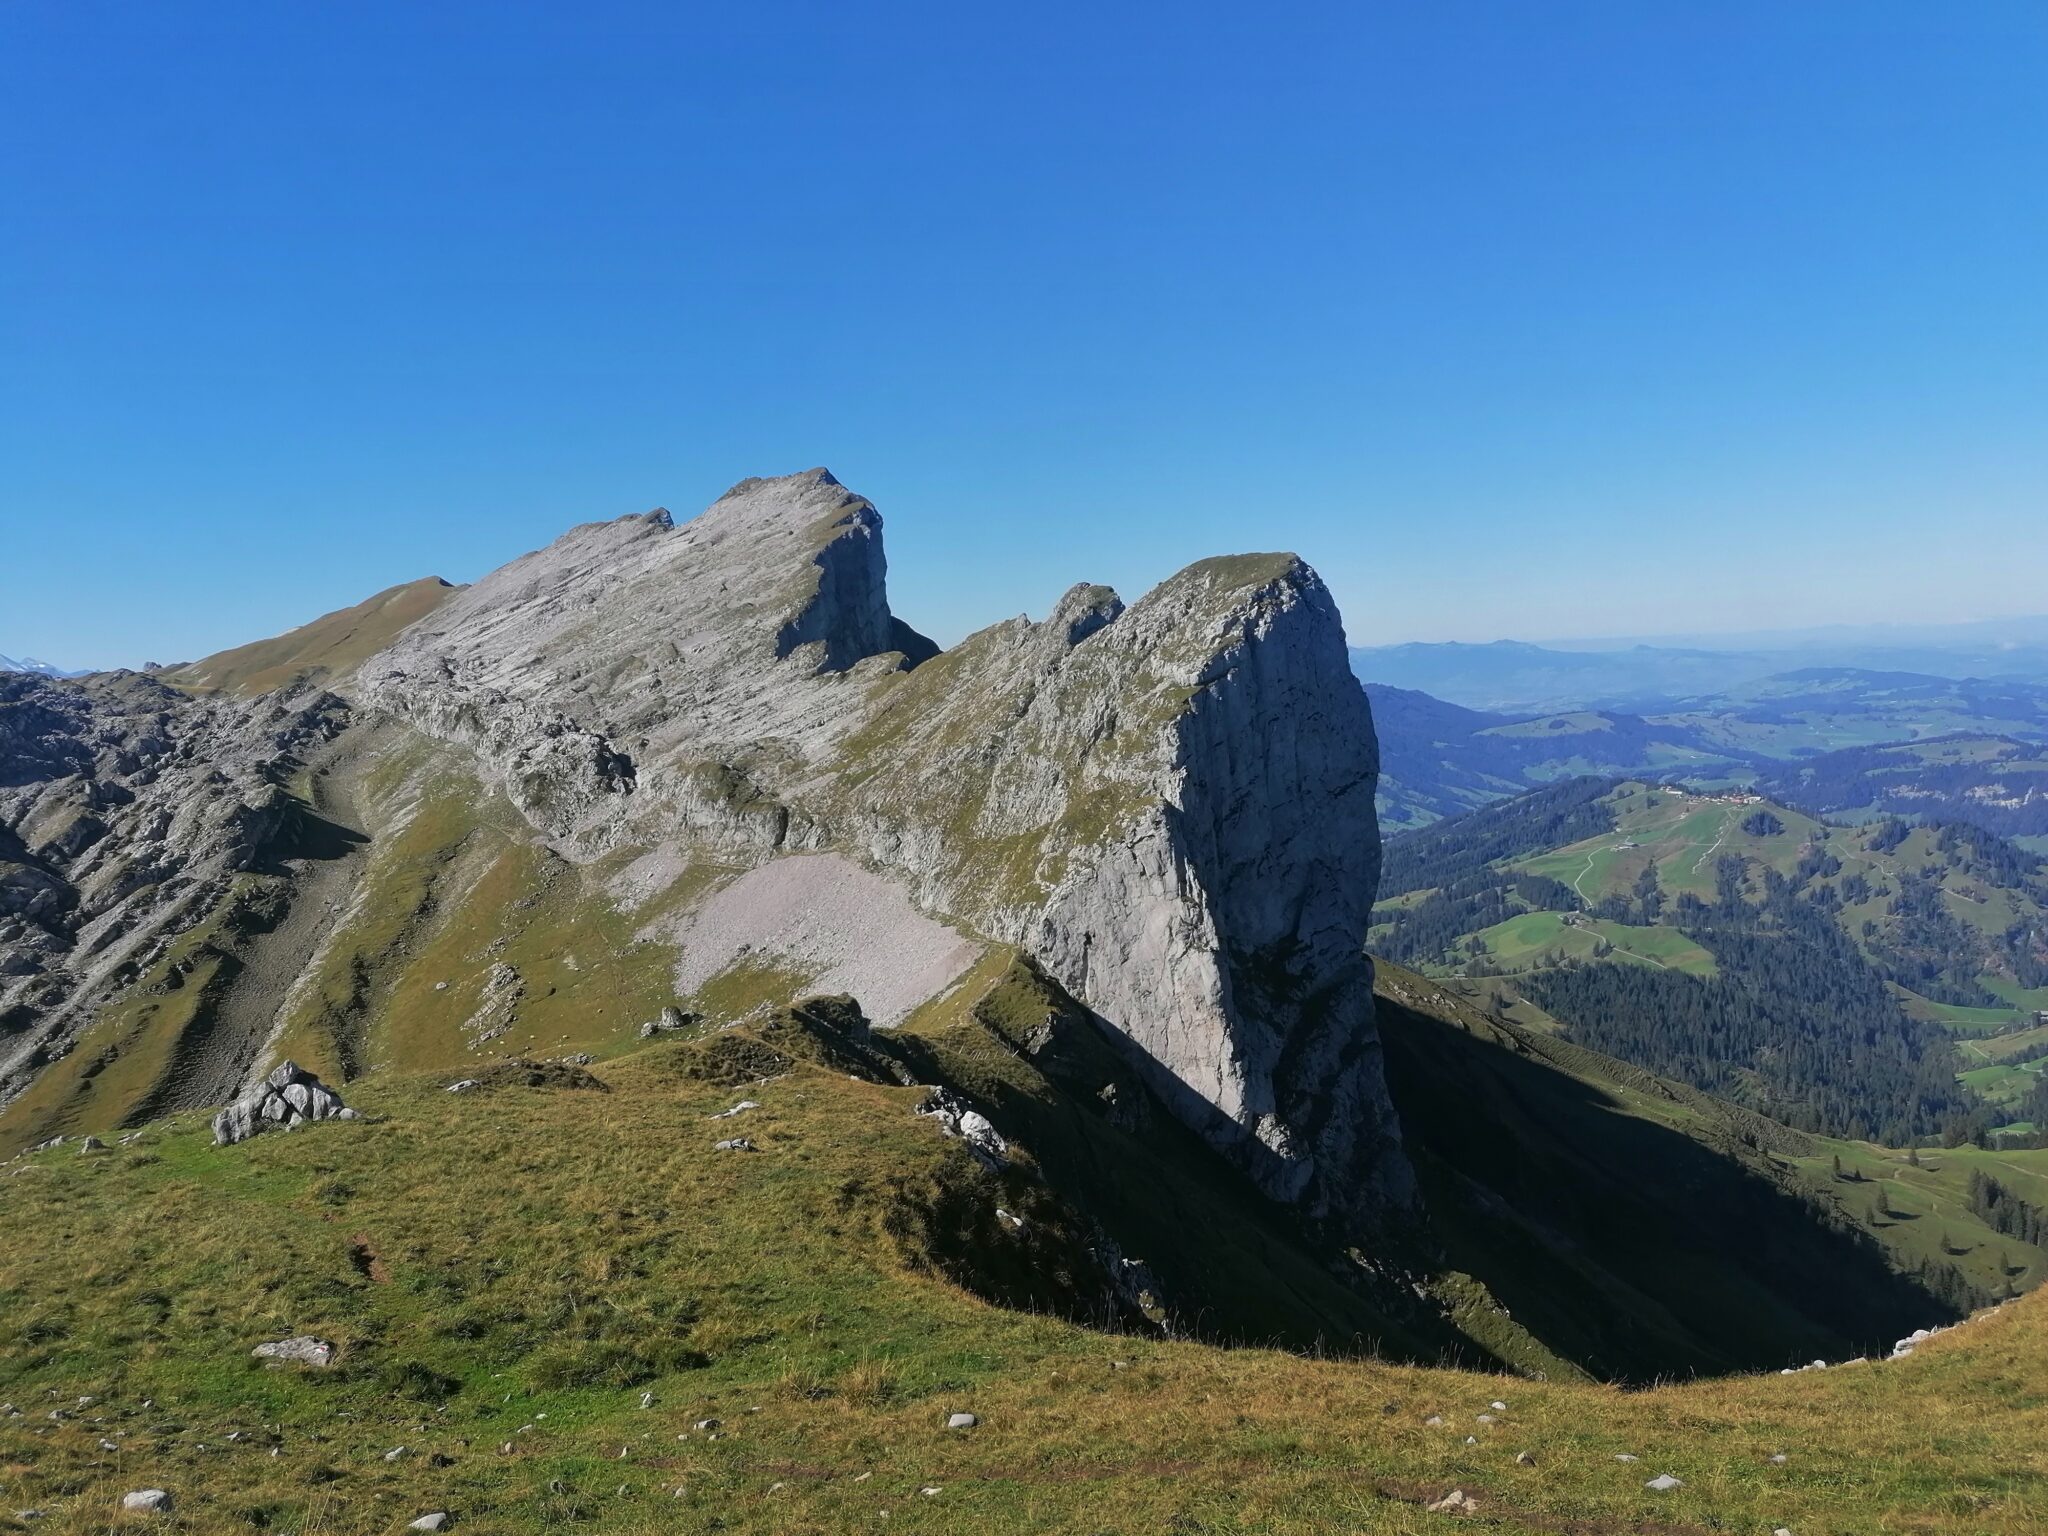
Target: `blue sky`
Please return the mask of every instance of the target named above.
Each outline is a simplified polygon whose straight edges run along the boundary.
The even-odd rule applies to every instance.
[[[1862,0],[1287,6],[523,4],[11,1],[0,12],[0,647],[93,666],[182,658],[277,630],[416,574],[469,579],[577,522],[663,504],[688,514],[743,476],[827,464],[885,513],[897,609],[944,640],[1098,578],[1133,594],[1187,561],[1225,549],[1294,547],[1325,572],[1358,643],[1736,629],[1889,618],[1959,619],[2048,609],[2048,5]]]

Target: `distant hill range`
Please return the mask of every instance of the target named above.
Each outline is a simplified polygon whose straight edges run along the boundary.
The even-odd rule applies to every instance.
[[[1648,644],[1605,647],[1545,646],[1506,640],[1490,643],[1416,643],[1352,649],[1353,665],[1363,681],[1422,691],[1468,708],[1527,715],[1582,708],[1608,708],[1646,714],[1659,714],[1683,701],[1731,691],[1780,675],[1822,671],[1906,674],[1952,680],[1978,678],[2048,683],[2048,621],[2016,621],[2005,626],[1973,625],[1885,632],[1756,636],[1753,644],[1720,648]]]
[[[1634,712],[1587,702],[1551,712],[1484,710],[1376,679],[1363,670],[1377,653],[1352,652],[1374,705],[1385,771],[1380,794],[1382,818],[1391,834],[1573,775],[1669,777],[1680,775],[1705,782],[1764,783],[1802,807],[1835,810],[1865,804],[1896,814],[1915,814],[1940,800],[1943,814],[2013,836],[2039,836],[2030,802],[2012,808],[2003,777],[1956,768],[1925,806],[1839,798],[1855,791],[1839,781],[1844,766],[1832,763],[1815,776],[1786,775],[1789,764],[1822,762],[1844,750],[1958,737],[1997,738],[2014,748],[2048,744],[2048,684],[2022,679],[1980,679],[1839,667],[1808,667],[1759,678]],[[1891,762],[1890,801],[1918,791]]]

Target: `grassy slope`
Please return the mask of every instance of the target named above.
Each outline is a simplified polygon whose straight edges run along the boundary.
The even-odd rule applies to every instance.
[[[389,644],[403,630],[432,611],[456,589],[439,578],[429,577],[389,588],[353,606],[332,612],[282,635],[226,650],[163,674],[165,681],[198,692],[231,692],[248,695],[269,691],[296,680],[326,680],[346,673]]]
[[[412,739],[384,755],[364,783],[361,796],[376,814],[362,891],[280,1016],[281,1050],[322,1075],[345,1078],[382,1066],[414,1070],[459,1066],[487,1056],[596,1050],[616,1045],[673,998],[672,951],[636,937],[637,921],[603,897],[603,881],[617,860],[578,868],[543,848],[511,810],[423,743]],[[516,1016],[506,1033],[482,1042],[493,966],[518,972]],[[707,869],[680,883],[696,890],[715,873]]]
[[[691,1046],[661,1044],[605,1067],[613,1091],[513,1089],[449,1100],[434,1077],[378,1076],[356,1094],[372,1117],[216,1150],[192,1117],[159,1126],[125,1150],[37,1153],[0,1177],[0,1398],[27,1411],[0,1423],[0,1511],[39,1506],[48,1533],[107,1530],[123,1490],[160,1484],[179,1496],[175,1530],[388,1531],[427,1509],[450,1509],[468,1530],[852,1531],[1393,1531],[1441,1529],[1420,1504],[1462,1487],[1497,1531],[2033,1531],[2048,1519],[2047,1307],[2031,1300],[1928,1346],[1906,1363],[1732,1379],[1642,1393],[1113,1335],[980,1300],[942,1278],[927,1210],[949,1208],[1024,1272],[1059,1260],[1062,1218],[1022,1181],[999,1182],[909,1112],[919,1093],[808,1064],[746,1093],[764,1105],[739,1123],[705,1119],[741,1093],[685,1074]],[[264,1370],[247,1357],[253,1343],[304,1329],[343,1346],[332,1371]],[[1029,1212],[1035,1236],[1002,1237],[996,1202]],[[762,1150],[716,1154],[710,1142],[737,1127]],[[982,1416],[971,1433],[942,1427],[959,1408]],[[1641,1485],[1666,1470],[1686,1485],[1663,1495]]]
[[[1426,978],[1382,963],[1379,992],[1390,1083],[1451,1263],[1485,1283],[1533,1335],[1600,1374],[1630,1377],[1742,1369],[1860,1353],[1907,1332],[1930,1303],[1890,1275],[1934,1260],[1954,1265],[1989,1295],[2048,1276],[2048,1253],[2000,1237],[1966,1211],[1968,1161],[1959,1154],[1927,1154],[1917,1170],[1871,1146],[1806,1136],[1607,1057],[1494,1019]],[[1890,1216],[1872,1217],[1876,1183],[1835,1182],[1831,1158],[1841,1156],[1846,1175],[1864,1167],[1893,1180]],[[2048,1154],[2002,1154],[2011,1165],[2048,1170]],[[2036,1198],[2031,1176],[1998,1174],[2025,1198]]]
[[[1711,954],[1674,929],[1624,924],[1585,917],[1566,924],[1565,914],[1531,910],[1480,932],[1477,937],[1485,942],[1487,956],[1508,971],[1525,969],[1553,950],[1567,958],[1591,959],[1600,939],[1613,946],[1613,959],[1681,970],[1703,976],[1715,974],[1716,966]]]

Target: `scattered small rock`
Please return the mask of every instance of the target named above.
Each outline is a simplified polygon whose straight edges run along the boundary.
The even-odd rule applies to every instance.
[[[1503,1412],[1507,1411],[1507,1405],[1504,1401],[1496,1400],[1489,1404],[1490,1408],[1497,1412]]]
[[[150,1488],[127,1493],[123,1496],[122,1505],[123,1510],[153,1513],[169,1513],[173,1507],[173,1497],[168,1491],[160,1488]]]
[[[448,1085],[445,1091],[452,1094],[457,1094],[473,1091],[481,1086],[479,1080],[472,1078],[465,1078]]]
[[[760,1104],[756,1101],[745,1098],[726,1110],[714,1113],[707,1118],[717,1120],[735,1117],[745,1112],[760,1108]]]
[[[1423,1420],[1425,1427],[1442,1427],[1445,1421],[1440,1414],[1434,1414]]]
[[[439,1532],[450,1528],[451,1516],[446,1511],[436,1511],[421,1516],[408,1523],[407,1529],[425,1532]]]
[[[1428,1512],[1461,1515],[1476,1513],[1479,1507],[1478,1501],[1460,1489],[1453,1489],[1442,1498],[1425,1506]]]
[[[1787,1455],[1783,1453],[1779,1453],[1772,1455],[1769,1459],[1770,1463],[1774,1465],[1786,1465],[1789,1459]]]
[[[382,1459],[388,1463],[394,1463],[404,1458],[408,1453],[410,1447],[399,1445],[385,1452]]]
[[[955,1412],[948,1417],[947,1429],[967,1429],[977,1427],[979,1422],[978,1416],[970,1412]]]
[[[1535,1466],[1536,1458],[1529,1451],[1523,1451],[1518,1453],[1515,1459],[1517,1465],[1526,1466]]]
[[[639,1407],[643,1410],[649,1409],[654,1405],[655,1395],[652,1391],[644,1391],[641,1395],[639,1401]]]
[[[754,1143],[748,1138],[742,1137],[719,1140],[714,1145],[713,1150],[721,1152],[730,1151],[738,1151],[751,1152],[757,1150]]]
[[[1662,1474],[1646,1482],[1644,1486],[1648,1489],[1661,1492],[1668,1491],[1683,1486],[1682,1480],[1668,1474]]]
[[[82,1138],[78,1147],[78,1153],[82,1155],[97,1151],[105,1150],[106,1144],[95,1136],[87,1135]]]
[[[1632,1454],[1623,1453],[1615,1455],[1614,1459],[1620,1463],[1635,1463],[1640,1459]]]

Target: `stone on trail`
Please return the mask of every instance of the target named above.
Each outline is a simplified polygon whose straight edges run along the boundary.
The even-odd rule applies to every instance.
[[[977,1415],[969,1412],[956,1412],[950,1415],[947,1425],[948,1429],[966,1429],[976,1427],[979,1422]]]
[[[1644,1486],[1648,1489],[1656,1491],[1668,1491],[1683,1486],[1682,1480],[1668,1474],[1662,1474],[1657,1477],[1648,1481]]]
[[[155,1513],[169,1513],[174,1505],[172,1495],[166,1490],[159,1488],[152,1488],[130,1492],[124,1495],[122,1505],[123,1510]]]

